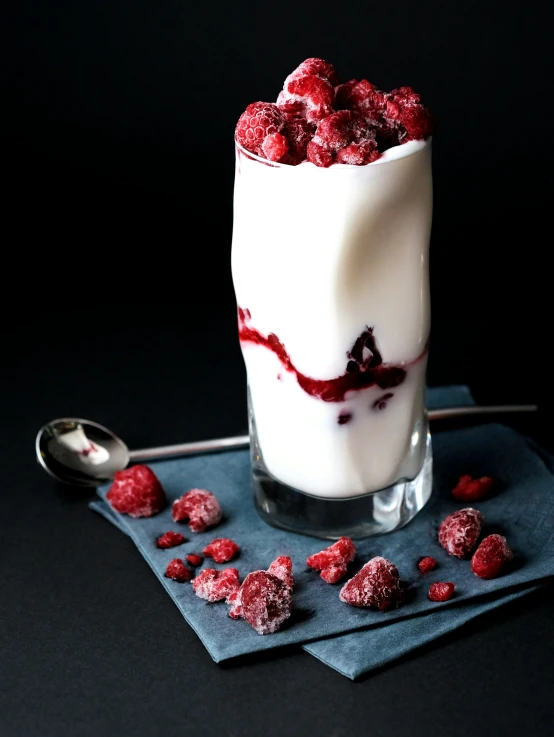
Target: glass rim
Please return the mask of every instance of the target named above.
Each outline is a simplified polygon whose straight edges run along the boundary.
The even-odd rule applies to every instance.
[[[324,171],[335,170],[362,170],[370,166],[391,164],[411,157],[427,149],[431,146],[433,136],[429,136],[424,139],[415,139],[424,141],[424,145],[404,155],[393,158],[384,159],[384,155],[390,150],[399,148],[405,144],[399,144],[386,150],[380,158],[373,162],[361,165],[349,164],[333,164],[328,167],[315,167]],[[248,150],[237,141],[234,137],[235,149],[241,152],[245,157],[269,167],[275,168],[296,169],[300,164],[295,166],[281,162],[274,162],[259,156]],[[305,161],[300,163],[313,163]]]

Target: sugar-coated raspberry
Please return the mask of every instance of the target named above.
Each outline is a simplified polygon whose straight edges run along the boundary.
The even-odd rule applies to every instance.
[[[112,508],[121,513],[136,517],[149,517],[159,512],[166,504],[166,496],[160,481],[149,466],[138,464],[128,468],[120,470],[115,473],[113,482],[106,496]]]
[[[375,141],[375,134],[361,114],[347,110],[342,110],[328,116],[319,123],[314,136],[307,148],[307,159],[318,166],[329,166],[333,163],[350,163],[361,162],[361,164],[370,163],[378,158],[377,145]],[[348,148],[348,151],[341,155],[349,160],[341,161],[339,154],[342,150]]]
[[[225,538],[216,538],[209,543],[202,551],[204,556],[212,558],[215,562],[220,563],[228,562],[234,557],[236,556],[240,549],[238,545],[232,540]]]
[[[239,589],[231,595],[227,601],[232,605],[228,615],[235,619],[242,617],[261,635],[272,633],[278,630],[286,619],[290,616],[292,607],[292,589],[278,577],[266,571],[258,570],[248,574]]]
[[[437,565],[435,558],[427,556],[423,558],[418,562],[418,567],[421,572],[426,573],[431,571],[435,569]]]
[[[342,601],[352,606],[361,607],[373,607],[385,611],[394,605],[398,605],[402,598],[402,591],[399,574],[395,565],[385,558],[378,556],[368,561],[359,572],[342,587],[339,596]]]
[[[356,547],[354,543],[350,538],[343,536],[334,543],[325,549],[308,557],[305,564],[312,569],[321,571],[321,578],[329,583],[335,583],[345,576],[347,571],[347,564],[353,560],[356,554]]]
[[[235,568],[227,568],[221,571],[208,568],[203,570],[200,574],[193,579],[192,584],[194,592],[197,596],[210,602],[220,601],[224,600],[240,587],[240,583],[238,570]]]
[[[494,485],[494,480],[490,477],[473,478],[470,474],[460,476],[457,484],[452,491],[452,495],[455,499],[466,502],[473,501],[477,501],[486,498],[489,494]]]
[[[474,553],[471,560],[471,567],[473,572],[482,579],[491,579],[497,577],[500,573],[505,563],[513,558],[513,553],[509,546],[505,537],[498,534],[492,534],[484,538]]]
[[[172,531],[168,531],[157,538],[156,542],[156,546],[162,549],[166,549],[177,546],[185,542],[185,537],[180,533],[176,533]]]
[[[453,582],[437,582],[430,585],[428,597],[431,601],[440,602],[449,600],[452,596],[456,586]]]
[[[276,576],[292,589],[295,584],[294,578],[292,572],[292,561],[290,557],[286,556],[279,556],[272,562],[268,568],[268,573],[272,574]]]
[[[187,554],[185,557],[188,562],[195,567],[196,567],[200,566],[203,561],[203,556],[198,554]]]
[[[263,144],[267,137],[281,132],[284,127],[286,120],[285,115],[274,103],[256,102],[249,105],[239,118],[235,130],[236,141],[247,150],[260,156],[266,157],[263,150]]]
[[[449,554],[460,558],[464,558],[474,549],[480,534],[483,521],[483,516],[479,511],[472,508],[465,508],[455,512],[444,519],[439,527],[438,538],[441,545]]]
[[[193,577],[193,571],[187,566],[186,566],[183,560],[177,558],[170,561],[166,567],[165,576],[179,582],[187,582]]]
[[[185,493],[180,499],[173,501],[172,512],[173,519],[177,522],[187,521],[192,532],[201,532],[216,525],[221,521],[222,515],[222,511],[218,501],[214,494],[207,490],[193,489]]]

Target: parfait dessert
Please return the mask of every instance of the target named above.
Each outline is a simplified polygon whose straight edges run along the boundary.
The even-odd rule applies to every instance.
[[[390,531],[406,523],[426,503],[431,491],[431,445],[423,400],[430,324],[428,257],[432,212],[431,139],[434,119],[410,86],[384,92],[365,79],[341,82],[333,65],[319,58],[309,58],[288,76],[274,102],[254,102],[246,107],[235,128],[236,162],[232,254],[232,273],[238,312],[239,338],[247,372],[253,482],[258,511],[270,524],[324,537],[361,536]]]

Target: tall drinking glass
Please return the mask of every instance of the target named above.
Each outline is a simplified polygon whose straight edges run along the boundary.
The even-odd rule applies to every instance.
[[[432,490],[432,451],[424,398],[430,319],[428,256],[432,213],[431,140],[410,142],[388,150],[377,162],[363,166],[335,164],[326,169],[305,161],[297,166],[269,162],[236,145],[232,255],[232,274],[238,309],[239,337],[247,374],[253,492],[258,512],[270,525],[329,539],[345,535],[358,538],[391,531],[406,524],[426,503]]]

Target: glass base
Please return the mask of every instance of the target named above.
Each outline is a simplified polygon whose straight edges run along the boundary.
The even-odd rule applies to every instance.
[[[387,533],[403,527],[425,506],[432,493],[432,446],[430,433],[427,431],[424,462],[419,473],[414,479],[401,481],[384,489],[361,496],[335,500],[312,496],[284,484],[272,477],[264,467],[260,453],[255,443],[251,443],[252,478],[255,503],[258,513],[265,522],[275,527],[303,534],[331,540],[344,536],[356,539]]]

